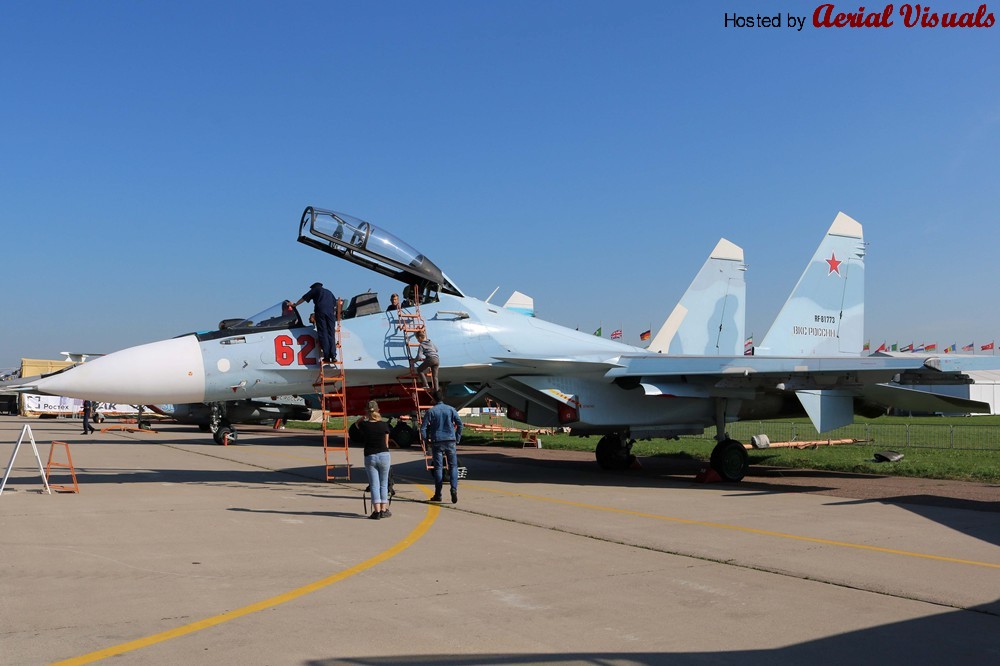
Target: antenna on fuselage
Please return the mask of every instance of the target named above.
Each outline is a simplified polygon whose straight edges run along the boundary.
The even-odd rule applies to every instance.
[[[499,289],[499,285],[498,285],[485,300],[484,303],[489,303],[490,299],[496,294]]]

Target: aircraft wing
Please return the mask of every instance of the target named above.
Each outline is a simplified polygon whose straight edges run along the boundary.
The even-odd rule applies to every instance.
[[[826,432],[853,422],[855,402],[914,411],[978,413],[990,413],[989,405],[982,402],[940,395],[886,384],[899,377],[914,382],[960,384],[969,382],[962,370],[996,368],[1000,363],[995,359],[959,359],[932,357],[772,357],[762,356],[740,357],[677,357],[651,355],[621,358],[622,367],[609,370],[605,377],[620,382],[638,381],[645,394],[678,397],[725,398],[741,400],[752,399],[756,392],[785,393],[794,394],[819,432]]]
[[[517,368],[525,369],[529,368],[535,370],[553,374],[577,374],[593,372],[605,373],[615,369],[619,369],[623,367],[616,359],[596,358],[592,360],[576,358],[543,358],[509,357],[493,357],[500,364],[508,364]]]
[[[925,370],[935,371],[939,370],[925,363],[926,358],[868,357],[775,357],[753,356],[727,357],[697,356],[675,356],[652,354],[637,356],[624,356],[619,359],[620,367],[610,369],[606,375],[610,379],[636,377],[647,378],[664,378],[690,376],[729,378],[733,377],[760,378],[761,382],[782,376],[803,378],[823,376],[827,378],[841,376],[845,379],[863,379],[869,381],[889,381],[895,374]]]
[[[43,379],[43,374],[24,378],[17,378],[0,382],[0,394],[9,395],[23,393],[36,393],[42,395],[48,395],[43,391],[38,391],[36,384],[37,380]]]

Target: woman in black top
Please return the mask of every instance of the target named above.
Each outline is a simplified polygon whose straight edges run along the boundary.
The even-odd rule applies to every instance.
[[[369,518],[374,519],[387,518],[391,516],[388,503],[388,490],[389,472],[391,463],[388,442],[390,430],[387,423],[381,419],[377,402],[371,401],[368,406],[366,417],[357,422],[364,442],[364,454],[365,466],[369,479],[372,497],[373,511]]]

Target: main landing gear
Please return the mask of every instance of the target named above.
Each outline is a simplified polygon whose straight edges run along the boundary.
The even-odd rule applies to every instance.
[[[745,448],[740,442],[730,438],[726,430],[726,415],[729,402],[725,399],[718,399],[715,404],[716,438],[718,442],[712,452],[710,459],[710,465],[724,481],[737,482],[743,479],[749,469],[749,458]]]
[[[612,433],[602,437],[597,446],[595,452],[597,464],[604,470],[622,470],[629,469],[636,461],[636,456],[630,453],[635,440],[627,440],[623,433]]]
[[[738,482],[746,475],[749,465],[748,453],[742,443],[727,437],[718,443],[714,448],[710,458],[710,467],[716,471],[723,480],[733,482]]]
[[[411,448],[414,444],[419,443],[419,433],[416,427],[412,427],[403,421],[398,421],[391,430],[390,437],[396,444],[399,448]]]
[[[726,436],[713,449],[710,459],[710,465],[724,481],[735,482],[741,481],[748,471],[749,459],[746,449],[740,442]],[[597,463],[603,470],[625,470],[634,467],[637,457],[630,453],[635,440],[630,440],[620,433],[612,433],[602,437],[597,445],[595,453]]]

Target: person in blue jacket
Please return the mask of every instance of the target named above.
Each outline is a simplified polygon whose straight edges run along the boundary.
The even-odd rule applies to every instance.
[[[447,455],[450,474],[451,498],[452,503],[458,503],[458,476],[457,445],[461,439],[463,424],[456,410],[445,403],[441,390],[434,393],[436,404],[425,413],[421,426],[421,435],[424,441],[430,443],[432,451],[434,463],[435,495],[429,499],[433,502],[440,502],[443,483],[443,457]]]

